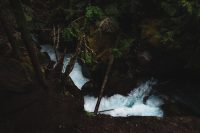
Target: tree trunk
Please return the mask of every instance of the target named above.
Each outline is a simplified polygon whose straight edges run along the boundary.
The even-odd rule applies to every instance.
[[[59,33],[59,28],[58,26],[58,31],[57,36],[58,34],[57,39],[57,43],[56,40],[56,30],[54,25],[53,27],[53,46],[56,58],[56,62],[57,64],[59,60],[58,57],[57,48],[59,47],[57,47],[59,44],[59,37],[60,31]]]
[[[6,34],[9,42],[10,42],[12,49],[13,54],[15,58],[19,60],[20,58],[20,51],[15,38],[13,35],[12,31],[8,24],[9,23],[5,23],[7,22],[5,16],[4,18],[5,15],[2,10],[1,8],[0,10],[0,21],[2,25],[2,27],[3,27]]]
[[[47,88],[47,84],[46,83],[42,72],[41,69],[37,55],[37,52],[34,46],[33,47],[33,43],[30,35],[27,28],[27,25],[24,14],[20,1],[21,0],[9,0],[11,5],[13,9],[13,10],[16,20],[17,23],[19,28],[21,31],[22,38],[26,47],[27,50],[32,63],[34,69],[36,73],[36,77],[37,77],[40,83],[43,87],[45,89]]]
[[[78,57],[79,53],[80,55],[82,45],[83,43],[83,41],[85,37],[85,35],[82,36],[84,37],[81,37],[78,44],[76,48],[76,50],[74,54],[71,58],[65,70],[65,72],[62,79],[61,80],[63,88],[63,93],[65,91],[65,87],[67,83],[66,82],[68,81],[69,75],[73,69],[76,61]]]
[[[98,111],[100,104],[103,94],[105,86],[107,82],[108,78],[112,65],[114,61],[114,56],[112,55],[111,54],[108,66],[106,72],[103,83],[102,84],[100,93],[95,107],[94,113],[97,114],[98,112]]]

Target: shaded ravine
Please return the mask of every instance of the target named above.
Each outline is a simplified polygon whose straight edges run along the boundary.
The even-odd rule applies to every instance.
[[[143,83],[139,86],[138,87],[133,89],[128,95],[129,96],[124,96],[117,94],[113,96],[109,97],[103,97],[103,98],[100,105],[99,111],[109,110],[111,111],[107,111],[101,113],[103,114],[110,115],[116,117],[140,116],[152,116],[163,117],[163,112],[161,108],[162,103],[164,102],[158,97],[153,95],[149,95],[152,90],[152,86],[157,83],[156,82],[152,80],[150,80]],[[82,69],[78,62],[76,62],[74,67],[71,73],[70,72],[70,76],[75,85],[80,89],[81,89],[84,84],[90,80],[86,78],[85,78],[82,73]],[[84,106],[85,110],[89,112],[93,112],[96,104],[97,98],[96,98],[92,96],[84,96]],[[46,45],[42,47],[41,51],[43,52],[47,52],[52,60],[56,59],[55,58],[55,54],[53,50],[53,47]],[[64,73],[66,67],[69,62],[70,58],[70,55],[66,55],[64,61],[63,69],[62,72]]]
[[[85,83],[89,81],[89,79],[83,76],[82,69],[82,68],[78,62],[76,60],[76,62],[72,71],[69,76],[70,76],[75,85],[80,89],[82,88]],[[53,48],[53,46],[49,45],[42,45],[41,48],[41,52],[47,52],[50,57],[51,60],[56,62],[56,57],[55,52]],[[71,56],[72,55],[65,55],[64,62],[62,70],[62,73],[64,73],[68,63],[69,63]],[[58,55],[60,54],[57,50]]]

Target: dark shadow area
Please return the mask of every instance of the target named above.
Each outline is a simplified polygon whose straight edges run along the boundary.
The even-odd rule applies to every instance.
[[[132,0],[87,0],[83,1],[79,0],[0,0],[0,133],[110,133],[114,132],[125,133],[167,133],[172,132],[189,133],[198,133],[200,129],[200,55],[200,5],[199,0]],[[94,111],[87,112],[86,101],[84,96],[88,96],[91,104],[97,100],[99,104],[95,104]],[[99,114],[99,113],[111,111],[110,115]],[[133,105],[140,105],[135,111]],[[120,104],[120,107],[115,106],[109,107],[114,104]],[[120,99],[110,100],[112,96]],[[121,117],[111,117],[114,114]],[[134,112],[129,117],[130,111]],[[148,115],[154,112],[153,116]],[[105,106],[106,110],[101,110]],[[137,116],[133,115],[136,111]],[[146,113],[143,109],[147,109]]]

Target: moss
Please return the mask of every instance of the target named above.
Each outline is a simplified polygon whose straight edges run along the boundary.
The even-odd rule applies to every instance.
[[[94,117],[97,116],[93,113],[95,112],[89,112],[85,111],[85,115],[88,117]]]

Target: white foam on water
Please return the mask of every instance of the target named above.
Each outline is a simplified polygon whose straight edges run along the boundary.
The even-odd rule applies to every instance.
[[[89,81],[89,79],[84,77],[82,73],[82,69],[78,62],[76,62],[72,71],[69,76],[70,76],[76,86],[80,89],[81,89],[84,84]],[[64,61],[62,72],[63,73],[64,73],[68,63],[69,63],[70,59],[70,58],[69,56],[65,56]]]
[[[144,102],[144,98],[149,95],[152,89],[152,85],[156,83],[153,81],[147,81],[132,91],[130,93],[128,96],[124,96],[117,94],[113,96],[109,97],[103,97],[100,104],[99,111],[109,110],[111,111],[100,112],[103,114],[110,115],[114,117],[119,117],[138,116],[152,116],[163,117],[163,112],[160,107],[163,103],[163,101],[159,98],[155,96],[149,96],[145,103]],[[85,110],[89,112],[93,112],[97,101],[97,98],[96,98],[89,96],[85,96],[84,99],[84,106]]]
[[[89,81],[89,79],[84,77],[82,73],[82,69],[78,62],[76,62],[72,71],[69,76],[70,76],[75,85],[80,89],[81,89],[84,84]],[[51,60],[56,62],[56,56],[55,52],[53,48],[53,46],[46,44],[48,45],[41,45],[41,52],[47,52],[50,57]],[[64,62],[62,72],[63,74],[65,71],[66,67],[70,60],[71,55],[70,57],[70,55],[66,56],[65,55]],[[57,51],[58,56],[59,56],[59,52]]]
[[[161,117],[163,116],[163,112],[160,107],[163,103],[161,99],[157,97],[152,95],[150,97],[149,95],[152,89],[152,85],[156,83],[155,82],[150,80],[142,84],[138,87],[132,91],[130,93],[128,96],[124,96],[117,94],[113,96],[109,97],[103,97],[100,104],[99,111],[109,110],[112,109],[111,111],[102,112],[102,114],[110,115],[116,117],[138,116],[154,116]],[[70,74],[70,76],[75,84],[80,90],[84,84],[89,81],[89,79],[85,78],[82,73],[82,69],[80,65],[76,62],[72,71]],[[96,98],[89,96],[85,96],[84,99],[84,106],[85,110],[89,112],[93,112],[97,101],[97,98]],[[41,48],[42,46],[41,52],[47,52],[49,55],[51,60],[56,61],[56,57],[55,52],[52,46],[50,45],[42,45]],[[63,74],[65,71],[66,67],[70,60],[70,56],[65,56],[62,72]],[[149,96],[148,98],[144,104],[144,97]]]
[[[44,44],[46,45],[41,45],[41,52],[47,52],[50,57],[51,60],[56,62],[57,60],[56,59],[56,55],[52,45]],[[57,50],[57,52],[59,58],[59,53]]]

